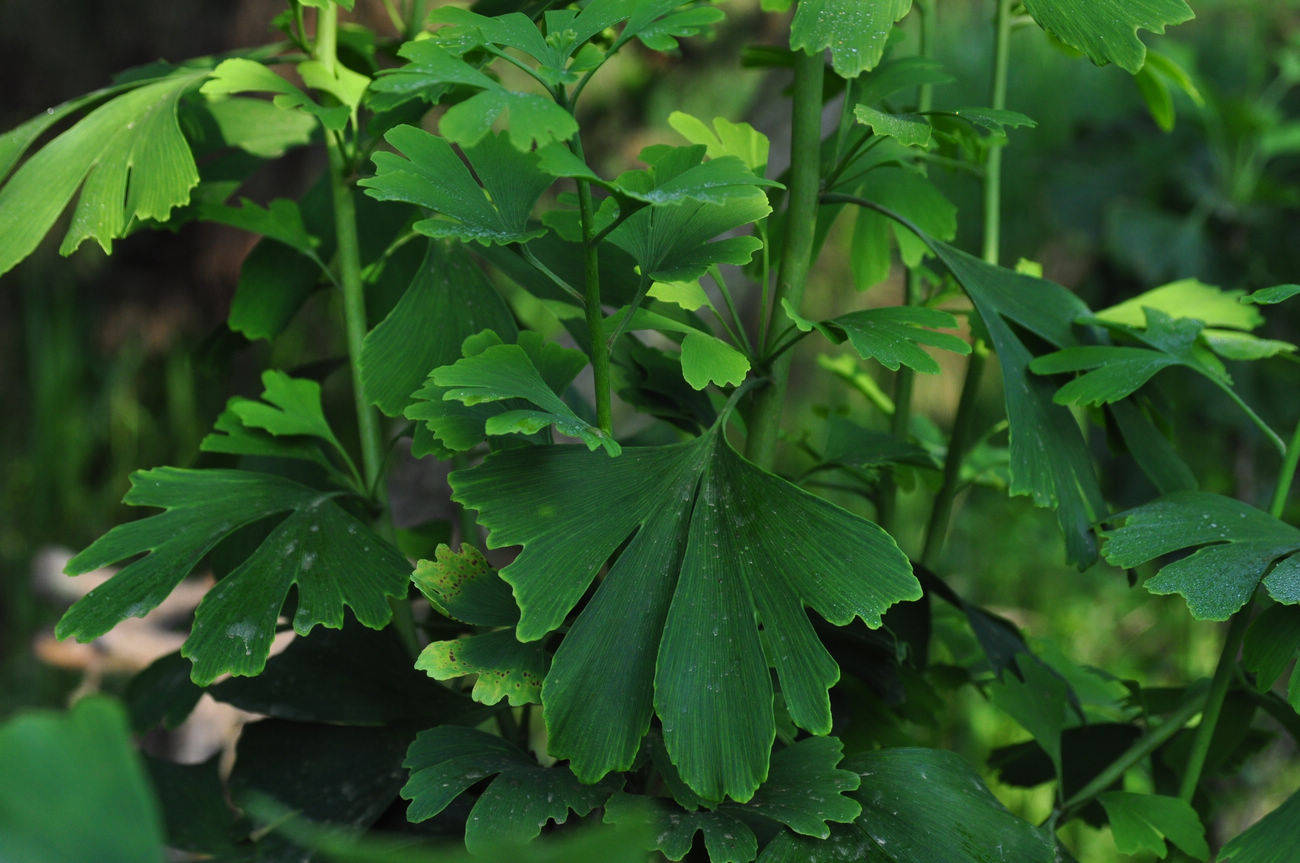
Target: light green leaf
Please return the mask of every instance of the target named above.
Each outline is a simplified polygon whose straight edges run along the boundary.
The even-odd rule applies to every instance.
[[[906,146],[928,149],[932,139],[932,128],[928,119],[920,114],[910,113],[886,113],[863,103],[854,107],[854,116],[856,120],[871,129],[875,135],[892,138]]]
[[[564,824],[570,811],[582,818],[618,789],[612,780],[596,785],[583,785],[563,766],[544,768],[504,740],[481,731],[449,725],[422,731],[410,746],[404,764],[411,772],[410,778],[401,791],[401,796],[411,802],[406,817],[415,824],[433,817],[474,784],[489,777],[496,776],[473,805],[466,825],[465,845],[472,854],[484,854],[505,845],[533,840],[549,821]]]
[[[1287,605],[1300,602],[1299,558],[1287,557],[1300,549],[1300,531],[1245,503],[1206,492],[1189,491],[1171,494],[1112,517],[1124,525],[1106,532],[1102,553],[1111,564],[1128,569],[1177,551],[1198,549],[1193,553],[1161,568],[1145,585],[1150,592],[1161,595],[1176,593],[1183,595],[1193,616],[1201,620],[1226,620],[1246,603],[1261,582],[1274,598]]]
[[[1201,339],[1213,352],[1224,359],[1232,361],[1252,361],[1261,360],[1296,351],[1298,346],[1290,342],[1257,337],[1251,334],[1233,330],[1207,329],[1201,332]]]
[[[1163,860],[1167,854],[1165,839],[1198,861],[1208,859],[1210,850],[1205,838],[1205,830],[1194,808],[1187,802],[1174,797],[1117,791],[1101,793],[1097,799],[1105,809],[1114,835],[1117,850],[1123,854],[1152,853]]]
[[[229,98],[208,98],[206,108],[226,145],[239,148],[253,155],[266,159],[277,158],[292,148],[308,144],[318,125],[311,115],[295,109],[288,109],[260,99],[235,97]]]
[[[1089,312],[1081,300],[1059,285],[988,264],[943,243],[934,244],[938,256],[970,296],[987,329],[1002,368],[1011,448],[1011,494],[1029,494],[1038,506],[1053,508],[1065,534],[1068,557],[1082,567],[1097,556],[1090,526],[1103,509],[1101,493],[1089,453],[1075,419],[1069,411],[1052,400],[1054,385],[1028,373],[1032,355],[1010,325],[1014,323],[1059,348],[1077,345],[1071,323]]]
[[[876,0],[866,3],[849,0],[799,0],[791,26],[790,47],[810,53],[818,53],[830,49],[832,66],[837,75],[846,78],[853,78],[877,65],[896,22],[903,18],[912,7],[912,0]]]
[[[722,117],[714,118],[712,130],[702,120],[680,111],[673,111],[668,118],[668,125],[691,143],[706,146],[709,159],[731,156],[739,158],[754,174],[762,176],[767,165],[770,147],[768,138],[746,123],[734,123]]]
[[[436,216],[416,223],[414,229],[434,238],[451,238],[488,245],[525,242],[545,234],[545,229],[528,227],[528,218],[541,193],[552,184],[552,179],[538,169],[534,155],[520,152],[507,144],[503,136],[491,135],[464,151],[469,168],[446,140],[405,124],[389,131],[384,138],[405,156],[380,151],[374,155],[376,174],[358,182],[376,200],[402,201],[431,209]]]
[[[309,60],[298,64],[297,70],[304,83],[309,87],[332,95],[352,112],[354,117],[371,79],[367,76],[347,68],[340,63],[335,62],[332,69],[319,61]]]
[[[700,282],[697,278],[696,280],[669,281],[657,281],[652,284],[647,294],[650,298],[674,304],[688,311],[696,311],[707,306],[711,308],[712,304]]]
[[[490,566],[483,554],[472,545],[462,545],[460,552],[453,552],[446,544],[439,544],[435,551],[435,560],[419,560],[411,579],[440,614],[462,622],[482,626],[513,626],[518,621],[519,613],[509,587]]]
[[[203,85],[201,92],[208,97],[221,96],[247,92],[274,93],[272,100],[275,106],[284,109],[300,109],[317,118],[325,128],[339,132],[347,125],[350,109],[345,105],[325,107],[314,101],[304,92],[262,64],[245,58],[234,58],[223,61],[211,74],[211,78]]]
[[[325,9],[331,6],[339,6],[349,11],[353,9],[355,0],[298,0],[302,6]]]
[[[650,167],[623,172],[609,188],[636,200],[658,206],[691,202],[724,205],[738,199],[753,200],[756,187],[781,187],[780,183],[760,177],[737,156],[723,155],[702,161],[707,149],[705,145],[682,147],[656,145],[643,149],[639,158]]]
[[[1184,0],[1024,0],[1025,7],[1043,29],[1067,45],[1084,53],[1097,65],[1113,62],[1130,73],[1137,74],[1145,62],[1146,48],[1137,34],[1139,28],[1162,34],[1167,26],[1191,20],[1195,15]]]
[[[0,725],[0,859],[10,863],[161,863],[165,859],[163,820],[133,741],[124,710],[115,702],[99,695],[81,699],[67,712],[37,711],[20,714]]]
[[[697,390],[704,390],[711,383],[721,386],[737,386],[743,382],[751,367],[748,359],[744,354],[720,339],[698,331],[687,333],[682,342],[681,349],[682,374],[687,383]]]
[[[470,675],[477,676],[470,695],[474,700],[485,705],[495,705],[504,698],[513,707],[540,702],[541,686],[549,664],[549,654],[537,643],[520,643],[510,628],[470,635],[453,640],[435,641],[426,646],[417,659],[415,668],[425,671],[436,680],[449,680]]]
[[[836,345],[847,340],[864,359],[873,359],[895,372],[903,364],[921,373],[938,374],[941,366],[919,345],[928,345],[964,355],[971,353],[971,345],[955,335],[933,331],[937,329],[953,329],[959,325],[954,315],[941,310],[917,306],[886,307],[856,311],[816,324],[801,317],[783,300],[783,308],[801,330],[809,332],[814,326]]]
[[[833,826],[829,840],[820,841],[784,831],[771,841],[759,857],[760,863],[835,863],[839,861],[869,861],[873,863],[991,863],[1055,863],[1057,858],[1052,836],[1008,812],[991,793],[975,771],[961,757],[950,751],[897,747],[850,757],[842,766],[861,775],[861,784],[853,796],[862,804],[862,814],[851,824]]]
[[[1217,860],[1222,863],[1287,863],[1300,856],[1300,833],[1294,828],[1300,816],[1300,792],[1297,792],[1259,821],[1230,841],[1220,850]]]
[[[304,635],[317,624],[341,628],[346,604],[360,623],[376,629],[386,625],[392,613],[387,598],[404,596],[410,569],[402,555],[332,501],[332,496],[277,476],[242,471],[159,468],[134,474],[125,503],[163,508],[163,513],[115,527],[70,561],[66,572],[78,575],[143,554],[71,607],[58,624],[56,635],[88,642],[128,617],[142,616],[160,603],[224,537],[242,527],[285,512],[289,514],[242,564],[211,589],[196,611],[194,627],[181,652],[194,661],[193,680],[205,686],[221,674],[254,675],[263,669],[280,611],[290,587],[297,586],[297,611],[292,622],[296,631]]]
[[[1111,403],[1126,398],[1143,385],[1160,370],[1182,364],[1176,357],[1143,348],[1110,346],[1084,346],[1068,348],[1036,359],[1028,367],[1036,373],[1046,375],[1083,371],[1087,373],[1064,385],[1057,392],[1053,400],[1060,404],[1098,405]]]
[[[30,255],[74,197],[78,199],[59,253],[69,255],[88,239],[94,239],[108,253],[114,239],[124,236],[140,220],[166,221],[173,209],[186,203],[200,176],[176,118],[179,99],[209,74],[208,69],[181,68],[161,78],[147,80],[101,104],[22,163],[0,188],[0,275]],[[15,160],[31,143],[26,134],[3,140],[6,161]],[[68,114],[82,105],[78,102],[66,107]],[[39,124],[19,129],[44,131]]]
[[[858,616],[874,627],[890,604],[920,595],[906,558],[881,529],[744,462],[723,438],[720,424],[695,442],[627,450],[612,460],[572,447],[531,448],[493,453],[481,466],[451,474],[455,501],[478,511],[492,547],[524,546],[516,560],[502,571],[521,609],[518,637],[535,641],[561,625],[615,550],[628,543],[562,640],[542,691],[551,754],[571,760],[571,768],[586,782],[631,766],[654,711],[661,717],[666,747],[689,787],[708,800],[750,799],[766,775],[775,731],[769,663],[774,666],[794,723],[821,735],[830,730],[828,691],[839,671],[811,628],[804,605],[839,626]]]
[[[1135,327],[1147,327],[1146,308],[1152,308],[1173,318],[1191,318],[1199,320],[1207,327],[1225,327],[1242,330],[1254,330],[1263,323],[1263,316],[1255,309],[1243,304],[1249,300],[1243,291],[1226,291],[1203,283],[1195,279],[1184,279],[1142,293],[1119,304],[1097,312],[1095,317],[1103,321]]]
[[[513,315],[496,290],[461,247],[432,240],[415,278],[391,312],[365,337],[360,362],[363,385],[368,399],[390,416],[400,416],[433,369],[457,361],[463,340],[487,328],[513,340],[517,331]]]
[[[1300,285],[1290,284],[1285,284],[1262,289],[1241,298],[1241,302],[1261,305],[1276,304],[1300,294]]]

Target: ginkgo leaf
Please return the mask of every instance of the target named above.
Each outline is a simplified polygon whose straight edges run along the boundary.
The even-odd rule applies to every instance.
[[[321,448],[317,441],[301,438],[277,437],[267,432],[245,426],[236,414],[228,408],[214,421],[213,430],[200,441],[199,451],[232,455],[291,459],[309,461],[321,466],[338,485],[346,487],[352,479],[338,469]]]
[[[501,738],[473,729],[447,725],[421,732],[409,748],[404,764],[412,773],[400,792],[410,802],[406,817],[415,824],[431,818],[480,780],[495,777],[474,803],[466,823],[465,844],[471,853],[485,853],[502,844],[521,843],[537,837],[549,820],[562,825],[571,811],[580,817],[585,816],[617,790],[618,783],[612,780],[590,786],[579,782],[564,766],[545,768]]]
[[[1285,863],[1300,854],[1300,834],[1294,828],[1300,815],[1300,792],[1295,792],[1279,806],[1226,844],[1219,852],[1217,859],[1221,863]]]
[[[1031,495],[1038,506],[1053,508],[1065,534],[1068,557],[1082,567],[1097,557],[1090,524],[1104,511],[1100,488],[1083,436],[1071,412],[1053,401],[1054,384],[1028,374],[1033,355],[1010,325],[1014,323],[1060,349],[1079,344],[1071,326],[1075,320],[1088,314],[1087,306],[1073,294],[1054,283],[994,266],[940,242],[934,244],[935,252],[971,298],[989,334],[1001,365],[1009,426],[1011,457],[1011,493]]]
[[[684,336],[681,346],[681,360],[683,377],[689,385],[698,390],[704,390],[711,383],[721,386],[737,386],[742,383],[750,370],[751,364],[745,355],[727,343],[699,331],[693,331]]]
[[[856,193],[906,218],[931,237],[943,240],[953,240],[957,229],[956,208],[928,178],[909,169],[883,166],[871,169],[856,187]],[[857,212],[850,255],[857,289],[864,290],[886,280],[891,270],[890,235],[894,237],[903,265],[915,268],[931,253],[925,241],[900,224],[865,206]]]
[[[640,159],[649,167],[625,171],[613,181],[605,181],[563,145],[553,144],[539,151],[539,168],[555,176],[585,179],[624,197],[651,205],[662,206],[691,202],[724,205],[737,198],[752,199],[755,187],[782,187],[779,183],[763,178],[736,156],[723,155],[703,160],[708,148],[704,144],[681,147],[654,145],[641,150]]]
[[[307,145],[320,126],[311,115],[296,109],[283,108],[261,99],[238,97],[209,97],[205,106],[222,140],[227,146],[236,147],[261,158],[278,158],[291,148]]]
[[[261,63],[244,58],[232,58],[222,62],[212,71],[210,79],[203,86],[200,92],[209,97],[251,92],[274,94],[272,100],[277,107],[289,109],[300,109],[317,118],[325,128],[340,132],[347,124],[351,109],[346,105],[323,107],[300,89]]]
[[[1142,67],[1146,56],[1146,48],[1137,34],[1140,28],[1162,34],[1167,26],[1186,22],[1194,17],[1194,12],[1183,0],[1058,0],[1024,0],[1025,7],[1042,28],[1067,45],[1084,53],[1097,65],[1113,62],[1131,74],[1137,74]]]
[[[223,673],[246,675],[259,673],[266,661],[279,612],[290,587],[298,587],[294,629],[304,635],[318,624],[339,629],[347,604],[358,621],[374,629],[386,625],[392,614],[387,598],[405,596],[410,567],[400,553],[332,501],[333,496],[277,476],[236,470],[159,468],[134,474],[125,503],[162,508],[165,512],[113,528],[68,563],[66,572],[80,574],[144,554],[73,605],[59,622],[55,634],[88,642],[128,617],[141,616],[159,604],[223,538],[240,528],[279,514],[289,513],[246,560],[208,592],[196,611],[194,627],[182,650],[194,662],[193,679],[204,686]]]
[[[1300,609],[1293,606],[1273,605],[1262,612],[1252,620],[1243,640],[1241,662],[1243,668],[1255,675],[1254,685],[1257,691],[1265,692],[1270,690],[1300,652]]]
[[[904,145],[910,147],[928,148],[932,140],[933,132],[930,122],[924,115],[913,113],[888,113],[864,104],[860,104],[854,107],[854,116],[856,120],[871,129],[875,135],[892,138]]]
[[[114,239],[124,236],[138,220],[166,221],[174,208],[184,205],[201,178],[177,120],[178,101],[212,72],[206,67],[180,67],[161,77],[143,80],[95,108],[24,161],[0,187],[0,275],[30,255],[74,197],[78,199],[59,253],[72,254],[86,239],[94,239],[108,253]],[[31,142],[26,135],[5,139],[7,161],[13,163]],[[41,132],[47,127],[38,125],[25,128]],[[74,101],[67,114],[83,105]]]
[[[545,229],[528,227],[528,217],[541,194],[553,181],[537,168],[535,157],[512,148],[501,135],[490,135],[465,150],[468,167],[447,141],[415,127],[403,125],[390,130],[384,138],[404,155],[383,152],[375,153],[376,175],[358,181],[371,197],[386,201],[402,201],[431,209],[436,216],[416,223],[414,229],[434,238],[450,238],[487,244],[521,243],[544,234]]]
[[[1004,672],[988,689],[990,700],[1032,735],[1035,742],[1048,754],[1059,778],[1063,775],[1061,745],[1061,736],[1064,731],[1082,721],[1068,683],[1054,670],[1030,654],[1024,652],[1014,660],[1014,673]]]
[[[508,584],[502,581],[479,550],[471,545],[463,545],[458,553],[445,544],[439,544],[435,550],[435,560],[419,560],[412,576],[415,585],[439,613],[452,619],[479,626],[513,626],[518,621],[519,613]]]
[[[833,863],[837,861],[879,861],[883,863],[990,863],[1004,860],[1019,863],[1055,863],[1057,856],[1052,836],[1006,810],[967,762],[953,752],[918,748],[892,748],[849,757],[841,766],[860,775],[861,784],[853,796],[862,806],[862,813],[852,824],[832,826],[830,839],[818,840],[784,831],[768,844],[759,858],[760,863]]]
[[[479,90],[475,95],[447,109],[438,125],[443,138],[465,147],[473,146],[482,140],[502,117],[508,117],[505,131],[513,148],[524,151],[556,141],[566,141],[577,132],[578,126],[572,115],[547,95],[510,90],[433,39],[406,42],[397,53],[409,63],[380,75],[371,87],[379,92],[440,92],[444,85],[452,84]],[[536,29],[530,22],[528,26],[536,34]]]
[[[661,717],[666,747],[688,785],[707,800],[749,799],[766,776],[775,731],[769,663],[774,666],[791,716],[798,726],[823,735],[831,728],[827,690],[838,678],[838,667],[814,634],[805,606],[839,626],[858,616],[873,627],[891,604],[921,595],[907,560],[884,530],[745,462],[723,438],[721,423],[693,442],[659,447],[628,448],[615,460],[572,447],[530,448],[493,453],[482,465],[450,475],[456,502],[478,511],[492,547],[523,545],[517,559],[502,571],[521,610],[518,638],[536,641],[562,624],[612,553],[627,543],[561,642],[542,690],[551,754],[567,759],[585,782],[631,766],[654,711]]]
[[[471,694],[473,700],[486,705],[493,705],[507,698],[510,707],[539,702],[542,684],[551,656],[537,643],[520,643],[510,628],[490,632],[467,635],[456,639],[432,642],[424,648],[414,666],[437,680],[450,680],[471,675],[476,677]]]
[[[790,47],[813,54],[830,49],[832,68],[842,78],[853,78],[877,65],[896,22],[903,18],[912,7],[912,0],[881,0],[864,4],[855,0],[800,0],[791,24]]]
[[[317,261],[316,248],[321,242],[309,233],[304,224],[297,202],[286,199],[273,199],[265,209],[246,198],[242,198],[240,207],[207,203],[201,204],[195,209],[198,220],[220,223],[258,234],[283,244]]]
[[[1143,584],[1149,592],[1162,595],[1176,593],[1183,595],[1194,618],[1205,620],[1225,620],[1245,605],[1261,582],[1277,602],[1288,604],[1300,603],[1300,555],[1300,529],[1291,526],[1246,503],[1206,492],[1188,491],[1171,494],[1111,517],[1124,523],[1106,532],[1102,553],[1109,562],[1126,570],[1177,551],[1198,549],[1193,553],[1165,566]]]
[[[391,312],[365,336],[360,362],[363,385],[368,398],[389,416],[400,416],[433,369],[457,361],[460,347],[466,338],[487,328],[513,340],[516,334],[515,320],[508,306],[462,248],[432,240],[416,276]]]
[[[723,810],[683,810],[671,801],[660,798],[650,798],[619,792],[605,803],[604,822],[613,825],[648,825],[646,840],[641,846],[647,851],[658,851],[671,861],[681,861],[694,847],[696,834],[702,834],[709,863],[751,863],[758,852],[757,839],[752,829],[733,813]]]
[[[800,330],[810,333],[814,328],[836,345],[847,340],[864,359],[873,359],[895,372],[903,364],[921,373],[938,374],[941,366],[919,345],[929,345],[964,355],[969,354],[972,348],[966,341],[952,334],[938,332],[934,329],[953,329],[959,325],[954,316],[942,310],[918,306],[885,307],[852,312],[824,322],[813,322],[796,313],[786,300],[782,300],[784,310]]]
[[[1263,323],[1263,317],[1256,308],[1244,304],[1249,300],[1244,291],[1226,291],[1193,279],[1184,279],[1149,290],[1115,305],[1095,313],[1096,318],[1106,322],[1144,328],[1149,324],[1145,309],[1153,309],[1172,318],[1191,318],[1199,320],[1207,327],[1225,327],[1242,330],[1254,330]]]
[[[1292,284],[1285,284],[1255,291],[1248,295],[1241,298],[1241,302],[1263,305],[1277,304],[1300,294],[1300,285]]]
[[[721,117],[716,117],[711,128],[698,118],[680,111],[673,111],[668,118],[668,125],[692,144],[704,145],[709,159],[732,156],[740,159],[754,174],[762,176],[767,165],[770,147],[769,139],[747,123],[735,123]]]
[[[1205,829],[1191,804],[1176,797],[1119,791],[1110,791],[1098,795],[1098,800],[1106,811],[1115,840],[1116,849],[1123,854],[1151,853],[1162,859],[1167,855],[1166,839],[1194,859],[1203,860],[1209,858],[1210,850],[1205,837]]]

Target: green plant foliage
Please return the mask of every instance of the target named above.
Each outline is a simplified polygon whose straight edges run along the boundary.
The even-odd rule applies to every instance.
[[[841,625],[856,616],[875,626],[889,604],[920,596],[906,560],[884,531],[747,464],[722,438],[720,425],[694,442],[655,448],[626,448],[617,460],[593,459],[577,448],[551,448],[497,453],[481,466],[452,475],[454,498],[479,512],[493,547],[523,545],[523,552],[501,575],[512,586],[521,611],[518,636],[535,641],[560,625],[610,554],[636,532],[558,648],[542,693],[552,754],[569,759],[579,778],[589,781],[630,765],[650,720],[651,702],[663,721],[665,742],[688,785],[707,800],[749,799],[765,776],[774,729],[767,661],[774,665],[794,722],[816,733],[829,732],[830,714],[826,691],[839,677],[834,663],[814,635],[802,604]],[[761,646],[754,616],[765,625]],[[526,510],[518,506],[521,495],[534,501]],[[820,539],[809,544],[813,524]]]
[[[1300,816],[1300,792],[1290,796],[1286,801],[1244,832],[1227,843],[1220,851],[1217,859],[1223,863],[1280,863],[1292,858],[1300,849],[1300,839],[1294,829],[1295,819]]]
[[[1025,0],[1025,8],[1044,29],[1067,45],[1082,52],[1099,66],[1111,62],[1136,75],[1142,67],[1146,56],[1146,48],[1136,33],[1140,28],[1162,34],[1168,25],[1183,23],[1193,17],[1192,9],[1182,0],[1141,0],[1137,2],[1122,0]]]
[[[1108,562],[1129,569],[1177,551],[1197,549],[1194,553],[1164,566],[1144,586],[1154,594],[1182,594],[1194,618],[1205,620],[1225,620],[1243,606],[1261,583],[1277,601],[1288,604],[1300,603],[1300,557],[1292,556],[1300,547],[1300,531],[1245,503],[1205,492],[1180,492],[1115,515],[1114,520],[1123,520],[1123,525],[1108,531],[1102,551]]]
[[[1300,652],[1300,610],[1293,606],[1276,605],[1265,610],[1252,621],[1243,641],[1241,663],[1243,668],[1255,675],[1254,684],[1257,691],[1264,692],[1270,690]],[[1300,682],[1293,672],[1289,689],[1289,698],[1293,707],[1300,703]]]
[[[1115,838],[1117,850],[1125,854],[1151,853],[1162,859],[1167,855],[1166,840],[1195,859],[1202,860],[1209,858],[1210,851],[1205,838],[1205,831],[1195,811],[1189,803],[1174,797],[1113,791],[1100,794],[1097,799],[1105,809]]]
[[[784,310],[798,328],[806,332],[816,329],[829,340],[838,344],[847,340],[864,359],[873,359],[895,372],[902,364],[920,373],[935,374],[941,372],[938,363],[919,346],[928,345],[964,355],[971,353],[970,345],[959,337],[934,330],[957,328],[958,322],[954,316],[942,310],[923,307],[889,307],[852,312],[824,322],[812,322],[800,316],[786,302]]]
[[[907,219],[931,237],[947,241],[954,239],[957,231],[957,210],[929,180],[912,170],[889,166],[880,166],[871,169],[864,177],[859,193],[864,197]],[[900,224],[870,209],[863,208],[858,211],[854,225],[851,261],[857,289],[864,290],[884,281],[891,272],[890,239],[892,235],[904,266],[917,268],[930,251],[925,241]]]
[[[163,821],[139,758],[133,747],[124,710],[109,698],[95,697],[81,700],[66,714],[36,712],[14,717],[0,727],[0,858],[10,863],[83,863],[89,859],[109,863],[161,863],[164,859]]]
[[[833,68],[841,77],[852,78],[877,66],[896,22],[905,16],[912,7],[912,0],[885,0],[881,2],[866,4],[837,0],[800,0],[791,24],[790,47],[816,54],[829,48]]]
[[[411,802],[407,818],[417,823],[435,816],[473,785],[489,777],[495,777],[476,801],[466,822],[465,843],[471,853],[482,853],[535,838],[549,821],[564,824],[570,811],[582,818],[618,789],[618,783],[611,779],[595,785],[583,785],[563,766],[546,768],[499,737],[467,728],[440,726],[422,732],[411,745],[404,764],[412,774],[400,793]]]

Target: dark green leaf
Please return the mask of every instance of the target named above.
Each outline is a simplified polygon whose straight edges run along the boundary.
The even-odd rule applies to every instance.
[[[315,249],[320,242],[307,232],[297,202],[285,199],[273,199],[265,210],[247,198],[241,198],[241,207],[208,203],[200,204],[195,211],[198,219],[227,225],[258,234],[286,245],[306,256],[318,261]]]
[[[1193,12],[1183,0],[1025,0],[1025,8],[1045,30],[1067,45],[1084,53],[1098,66],[1112,62],[1134,75],[1143,67],[1146,49],[1137,34],[1139,28],[1162,34],[1167,25],[1183,23],[1193,18]]]
[[[829,48],[833,70],[841,77],[853,78],[879,64],[889,36],[897,22],[907,14],[912,5],[912,0],[879,0],[865,4],[854,0],[799,0],[791,26],[790,48],[814,54]]]
[[[142,733],[162,726],[169,729],[177,727],[188,717],[204,692],[189,679],[190,665],[178,651],[161,657],[133,676],[126,689],[125,698],[133,730]]]
[[[919,345],[929,345],[964,355],[971,353],[971,345],[953,334],[935,332],[934,329],[955,329],[958,325],[956,318],[948,312],[920,306],[885,307],[852,312],[824,322],[815,323],[800,316],[783,299],[783,308],[800,329],[807,332],[815,328],[835,344],[848,340],[863,359],[873,359],[895,372],[903,364],[921,373],[936,374],[940,372],[939,364]]]
[[[1265,692],[1271,689],[1278,679],[1296,657],[1300,647],[1300,610],[1292,606],[1275,605],[1266,609],[1252,621],[1243,641],[1241,661],[1243,668],[1255,675],[1255,686],[1258,691]]]
[[[220,773],[220,754],[198,764],[181,764],[146,756],[145,763],[151,783],[162,807],[168,847],[204,854],[216,854],[232,851],[241,833],[246,834],[248,824],[243,824],[226,799]]]
[[[732,813],[724,810],[715,811],[703,810],[687,811],[664,799],[646,798],[620,792],[609,799],[605,806],[604,823],[618,825],[649,824],[647,841],[640,846],[649,851],[659,851],[671,861],[681,861],[692,849],[696,834],[702,832],[709,863],[750,863],[757,853],[757,840],[752,829]]]
[[[1162,859],[1167,855],[1165,839],[1194,858],[1200,860],[1208,859],[1210,851],[1205,838],[1205,831],[1195,810],[1189,803],[1174,797],[1117,791],[1100,794],[1097,799],[1105,809],[1114,835],[1117,850],[1124,854],[1151,853]]]

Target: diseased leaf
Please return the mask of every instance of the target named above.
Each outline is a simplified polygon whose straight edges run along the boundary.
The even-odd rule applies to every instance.
[[[513,341],[517,332],[512,312],[462,248],[433,240],[415,278],[391,312],[365,338],[360,361],[362,381],[368,399],[390,416],[400,416],[433,369],[453,363],[460,357],[460,345],[470,336],[487,328]]]
[[[784,299],[783,308],[799,329],[808,332],[815,328],[832,342],[838,344],[847,340],[864,359],[874,359],[894,372],[903,364],[921,373],[938,374],[940,366],[920,345],[931,345],[963,355],[970,354],[971,346],[959,337],[933,330],[957,328],[958,322],[954,316],[942,310],[918,306],[885,307],[852,312],[824,322],[813,322],[798,315]]]
[[[1225,620],[1242,607],[1261,583],[1277,601],[1286,604],[1300,603],[1300,556],[1289,556],[1300,549],[1300,531],[1248,504],[1212,493],[1189,491],[1169,495],[1111,517],[1125,523],[1106,532],[1102,552],[1110,563],[1128,569],[1177,551],[1198,549],[1193,553],[1163,567],[1144,585],[1150,592],[1161,595],[1177,593],[1184,597],[1193,616],[1202,620]]]
[[[181,652],[194,661],[193,680],[203,686],[222,674],[253,675],[264,667],[280,609],[290,588],[296,585],[298,600],[292,626],[302,635],[318,624],[337,629],[343,625],[345,604],[351,607],[357,620],[373,629],[385,626],[392,615],[387,598],[404,596],[410,568],[400,553],[332,501],[333,496],[277,476],[235,470],[158,468],[134,473],[125,503],[163,508],[165,512],[114,528],[70,561],[66,571],[76,575],[144,554],[73,605],[58,623],[57,637],[91,641],[127,617],[141,616],[159,604],[219,541],[239,528],[281,513],[290,513],[258,547],[254,553],[207,593],[196,612],[194,627]]]
[[[493,548],[522,544],[524,550],[500,575],[512,585],[521,613],[517,636],[535,641],[560,626],[611,555],[628,542],[558,646],[542,695],[551,754],[571,760],[571,768],[586,782],[631,765],[655,710],[661,718],[666,746],[687,785],[707,800],[750,799],[768,772],[768,758],[775,731],[769,663],[774,666],[794,723],[820,735],[831,729],[827,690],[838,678],[837,666],[815,636],[804,605],[839,626],[857,616],[875,627],[890,604],[921,595],[905,556],[881,529],[746,463],[724,439],[719,425],[691,443],[626,450],[615,460],[570,447],[531,448],[494,453],[478,467],[452,473],[453,499],[479,512]]]
[[[9,863],[84,863],[91,860],[107,863],[161,863],[165,858],[162,818],[131,737],[122,707],[107,697],[95,696],[81,699],[66,714],[43,710],[19,715],[0,725],[0,858]]]
[[[611,779],[596,785],[583,785],[563,766],[544,768],[504,740],[484,732],[453,726],[439,726],[420,733],[411,745],[404,762],[411,776],[400,792],[403,798],[411,801],[406,817],[415,824],[433,817],[478,781],[496,776],[473,805],[466,825],[465,843],[470,852],[478,855],[500,846],[528,841],[538,836],[549,820],[562,825],[571,811],[581,818],[605,801],[619,785]]]
[[[550,655],[537,643],[520,643],[511,628],[464,636],[453,640],[436,641],[425,646],[414,666],[436,680],[450,680],[471,675],[476,677],[472,691],[472,699],[484,705],[495,705],[505,697],[511,707],[540,702],[541,686],[549,665]]]
[[[445,544],[439,544],[435,551],[435,560],[420,560],[412,576],[415,585],[439,613],[452,619],[479,626],[512,626],[519,620],[519,612],[507,583],[500,579],[479,550],[471,545],[463,545],[458,553]]]
[[[386,201],[402,201],[431,209],[435,215],[413,225],[416,231],[435,238],[450,238],[487,245],[518,243],[544,235],[545,229],[528,227],[528,217],[541,194],[553,181],[538,169],[534,155],[520,152],[506,143],[504,136],[492,134],[465,150],[468,167],[445,140],[415,127],[402,125],[390,130],[384,138],[404,155],[383,152],[375,153],[376,175],[358,181],[371,197]]]
[[[69,255],[88,239],[94,239],[106,252],[140,220],[167,221],[173,209],[185,204],[200,178],[192,154],[176,120],[178,100],[210,74],[208,68],[179,67],[160,77],[143,80],[97,107],[18,166],[0,188],[0,275],[9,270],[32,252],[75,196],[77,200],[59,253]],[[12,164],[46,125],[24,126],[28,134],[0,139],[0,156]],[[64,107],[69,114],[83,105],[78,101]]]
[[[791,26],[790,48],[815,54],[830,49],[832,67],[838,76],[853,78],[879,64],[889,36],[895,24],[907,14],[912,5],[912,0],[877,0],[867,3],[850,0],[799,0]]]
[[[1114,835],[1117,850],[1124,854],[1151,853],[1162,859],[1167,855],[1165,839],[1195,859],[1202,860],[1209,858],[1210,850],[1205,838],[1205,831],[1195,810],[1189,803],[1174,797],[1118,791],[1101,793],[1097,799],[1105,809]]]
[[[1097,65],[1113,62],[1131,74],[1137,74],[1144,64],[1147,49],[1137,34],[1139,28],[1162,34],[1167,26],[1182,23],[1194,18],[1192,10],[1184,0],[1025,0],[1024,5],[1041,27],[1067,45],[1084,53]]]
[[[832,827],[830,839],[820,841],[784,831],[769,843],[759,858],[760,863],[832,863],[836,861],[868,861],[872,863],[995,863],[1055,863],[1057,858],[1052,836],[1008,812],[989,791],[975,771],[959,756],[949,751],[896,747],[847,758],[842,767],[860,774],[861,784],[853,795],[862,805],[862,814],[851,824]]]

